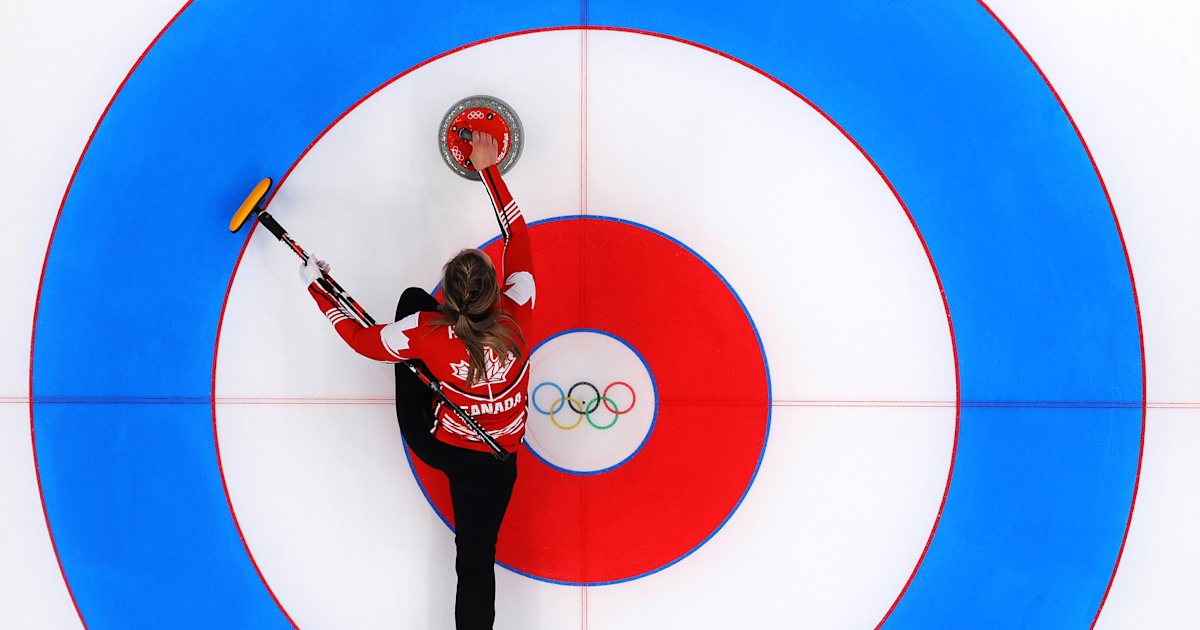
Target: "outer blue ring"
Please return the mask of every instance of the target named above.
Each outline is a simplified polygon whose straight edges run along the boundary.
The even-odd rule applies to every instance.
[[[540,461],[549,467],[564,473],[582,476],[596,475],[611,471],[629,462],[640,452],[647,442],[657,423],[658,405],[658,393],[656,379],[647,361],[639,351],[619,336],[605,330],[590,328],[577,328],[560,331],[539,342],[530,352],[530,359],[546,342],[563,335],[576,332],[588,332],[604,335],[614,339],[626,346],[639,358],[650,378],[655,402],[651,423],[643,439],[634,451],[619,462],[605,468],[592,471],[579,471],[559,466],[549,461],[534,449],[529,443],[525,442],[526,449]],[[534,394],[537,388],[530,392],[530,406],[536,406]],[[558,388],[558,384],[548,383]]]
[[[280,174],[330,120],[387,78],[441,52],[500,33],[578,23],[578,3],[542,2],[473,6],[476,20],[451,21],[435,3],[213,2],[190,6],[155,45],[115,99],[85,155],[64,206],[48,256],[36,324],[32,376],[39,470],[49,521],[68,583],[89,627],[288,627],[244,554],[228,513],[212,449],[211,408],[206,404],[57,405],[38,401],[54,396],[161,397],[170,402],[208,398],[219,307],[241,242],[223,233],[229,211],[262,174]],[[706,45],[752,64],[806,95],[860,143],[905,200],[938,265],[955,327],[963,401],[1141,401],[1143,392],[1136,307],[1122,246],[1100,184],[1071,124],[1033,66],[982,7],[971,2],[729,4],[698,2],[640,3],[618,0],[586,3],[590,23],[660,32]],[[1141,409],[1021,408],[963,407],[955,474],[937,532],[918,574],[887,622],[888,627],[1056,628],[1086,626],[1101,603],[1125,530],[1139,461]]]

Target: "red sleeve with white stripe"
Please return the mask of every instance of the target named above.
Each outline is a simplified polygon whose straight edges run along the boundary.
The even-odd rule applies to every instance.
[[[519,208],[509,192],[496,166],[491,166],[480,173],[493,205],[505,245],[500,275],[508,308],[523,326],[522,318],[531,314],[536,298],[536,288],[533,272],[533,260],[528,228]]]
[[[415,313],[395,323],[365,327],[355,320],[326,293],[315,284],[309,286],[309,292],[341,338],[354,350],[362,355],[375,360],[389,362],[396,362],[417,357],[419,352],[419,341],[424,337],[417,332],[420,313]]]

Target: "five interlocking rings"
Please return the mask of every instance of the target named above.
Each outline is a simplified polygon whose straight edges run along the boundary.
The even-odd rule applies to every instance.
[[[551,422],[557,427],[564,430],[571,430],[580,425],[585,418],[595,429],[606,430],[615,425],[620,416],[631,411],[636,403],[636,393],[628,383],[618,381],[611,383],[601,392],[595,385],[585,381],[574,383],[566,392],[554,382],[542,382],[533,389],[532,400],[534,408],[539,412],[550,417]],[[622,386],[630,391],[631,401],[626,409],[620,410],[617,404],[608,394],[614,386]],[[544,387],[553,387],[558,393],[558,398],[551,404],[549,409],[543,409],[538,403],[538,392]],[[559,423],[554,415],[563,410],[565,405],[578,415],[576,422],[568,426]],[[612,421],[607,424],[600,425],[593,421],[592,416],[602,404],[608,412],[614,413]],[[578,387],[591,388],[595,396],[585,401],[573,396]]]

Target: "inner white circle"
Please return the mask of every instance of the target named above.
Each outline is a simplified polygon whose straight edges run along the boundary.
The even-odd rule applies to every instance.
[[[583,474],[605,472],[624,463],[638,452],[651,431],[657,410],[657,397],[652,376],[642,358],[627,344],[606,333],[579,329],[550,338],[531,354],[530,404],[525,439],[527,447],[548,464],[564,471]]]

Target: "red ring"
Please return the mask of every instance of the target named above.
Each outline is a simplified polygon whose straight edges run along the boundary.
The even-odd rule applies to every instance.
[[[637,398],[636,393],[630,385],[621,381],[615,381],[605,388],[605,389],[601,395],[601,401],[607,410],[619,416],[629,412],[635,406]],[[618,411],[609,406],[608,392],[614,385],[623,385],[630,391],[632,398],[631,404],[629,406],[625,411]]]
[[[518,450],[518,478],[497,542],[497,561],[510,569],[541,580],[589,584],[620,582],[653,573],[690,554],[713,536],[737,508],[755,478],[766,441],[770,415],[768,373],[757,332],[744,307],[726,282],[697,254],[666,235],[630,222],[592,216],[545,221],[530,227],[539,297],[534,324],[524,337],[531,348],[554,334],[573,329],[599,329],[622,339],[640,355],[654,376],[656,409],[653,428],[638,452],[616,467],[595,474],[575,474],[550,466],[522,448]],[[454,523],[446,477],[412,457],[411,462],[425,492],[442,519]],[[690,307],[673,311],[668,322],[630,304],[685,303]],[[699,359],[693,355],[697,331],[704,331],[705,354]],[[502,255],[502,242],[483,247],[497,261]],[[703,357],[720,357],[719,363]]]

